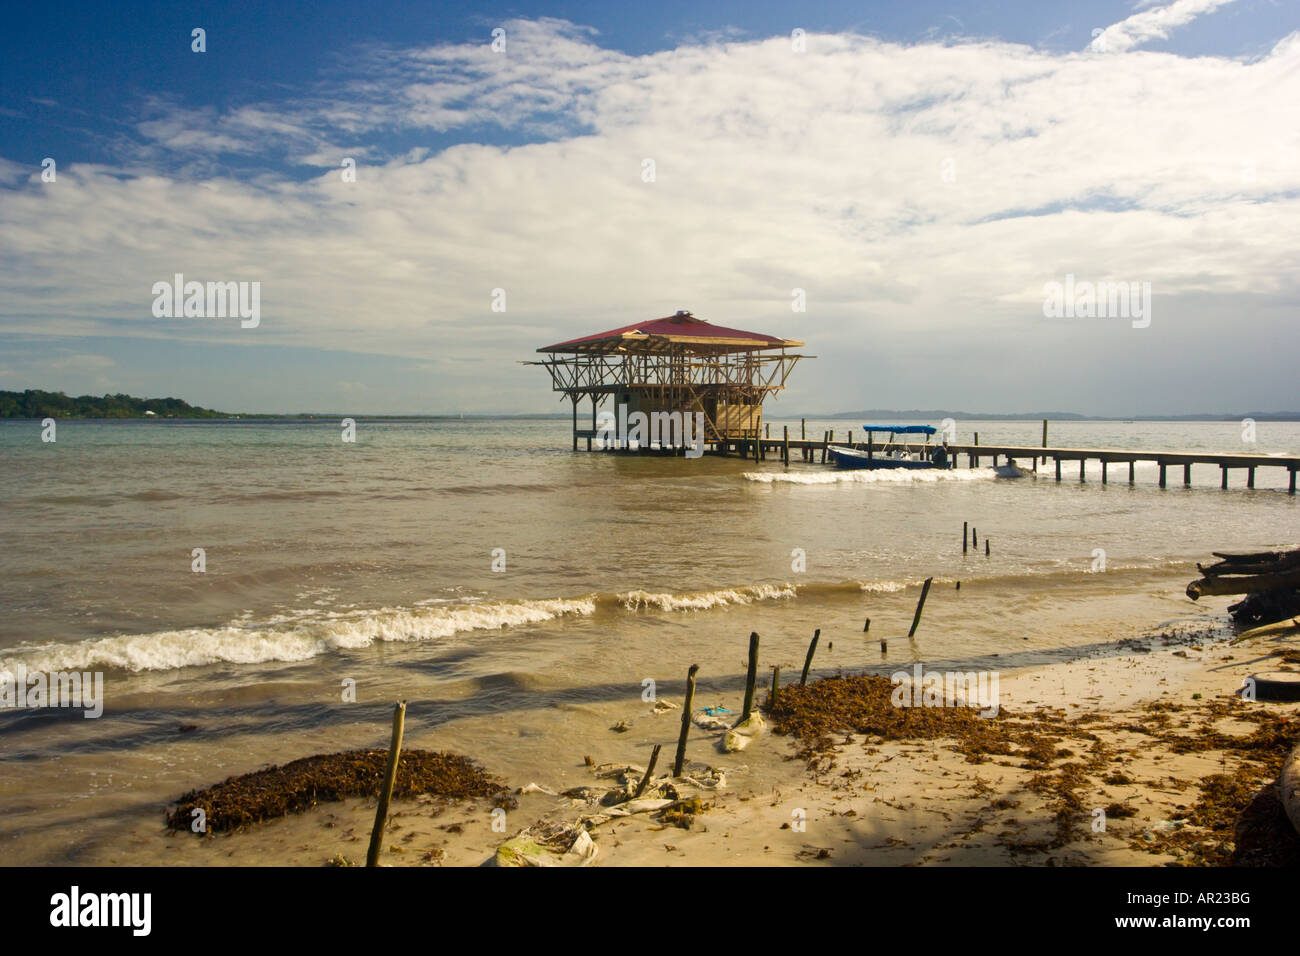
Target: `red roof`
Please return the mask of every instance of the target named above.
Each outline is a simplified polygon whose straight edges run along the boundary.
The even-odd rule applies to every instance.
[[[600,344],[644,340],[653,337],[685,343],[713,340],[728,340],[725,344],[739,349],[756,348],[798,347],[804,343],[768,335],[714,325],[687,312],[680,312],[675,315],[659,318],[577,338],[538,349],[539,352],[574,350],[584,350]]]

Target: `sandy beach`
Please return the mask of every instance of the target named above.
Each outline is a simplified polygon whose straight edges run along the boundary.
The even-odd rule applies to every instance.
[[[1300,704],[1241,701],[1242,679],[1261,669],[1295,669],[1295,636],[1282,633],[1233,646],[1192,630],[1158,632],[1126,643],[1128,654],[1100,655],[1000,675],[1001,718],[1028,728],[1035,743],[1003,753],[957,752],[954,738],[892,739],[846,732],[819,743],[768,731],[741,753],[720,752],[721,732],[692,727],[685,774],[708,786],[678,785],[680,798],[698,797],[700,812],[670,823],[651,811],[611,817],[598,798],[616,785],[620,751],[633,779],[644,770],[644,761],[629,760],[617,730],[594,742],[552,740],[557,772],[545,779],[505,781],[512,794],[503,816],[489,800],[451,801],[429,795],[394,801],[385,838],[384,866],[470,866],[496,862],[500,848],[520,835],[553,835],[560,851],[584,828],[594,844],[583,855],[538,852],[544,864],[613,866],[982,865],[1101,865],[1139,866],[1222,864],[1231,859],[1234,812],[1276,776],[1280,749],[1262,738],[1294,727]],[[363,862],[376,801],[352,798],[227,834],[139,833],[112,862],[196,865],[345,865]],[[664,752],[655,780],[668,774],[681,700],[626,712],[626,721],[662,721]],[[476,758],[491,773],[490,754]],[[720,770],[721,786],[706,776]],[[739,700],[720,703],[737,711]]]

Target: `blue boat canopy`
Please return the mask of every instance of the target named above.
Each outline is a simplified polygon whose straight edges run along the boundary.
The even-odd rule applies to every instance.
[[[888,432],[898,434],[920,434],[933,435],[937,431],[936,427],[925,425],[895,425],[867,424],[862,427],[868,432]]]

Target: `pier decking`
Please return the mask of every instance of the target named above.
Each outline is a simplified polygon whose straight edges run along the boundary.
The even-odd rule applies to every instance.
[[[1288,471],[1288,492],[1295,495],[1300,457],[1204,452],[1170,452],[1140,449],[1095,449],[1009,445],[951,444],[947,445],[951,467],[957,467],[963,456],[970,468],[979,467],[984,459],[995,468],[998,464],[1022,462],[1035,473],[1051,459],[1054,464],[1055,479],[1062,480],[1062,462],[1079,462],[1079,481],[1086,481],[1086,462],[1101,462],[1101,483],[1108,483],[1111,464],[1128,464],[1128,482],[1135,483],[1135,465],[1141,461],[1158,465],[1158,487],[1167,488],[1167,469],[1182,466],[1184,486],[1191,486],[1191,466],[1197,464],[1219,466],[1220,488],[1228,488],[1229,470],[1246,471],[1246,487],[1254,489],[1256,470],[1260,468],[1282,468]],[[833,432],[821,439],[788,438],[788,425],[780,438],[765,437],[747,441],[710,443],[710,451],[721,455],[734,454],[762,459],[774,454],[788,463],[791,453],[808,461],[827,461],[827,447],[867,449],[867,441],[854,441],[850,431],[844,441],[835,441]],[[871,442],[871,449],[883,449],[883,442]]]

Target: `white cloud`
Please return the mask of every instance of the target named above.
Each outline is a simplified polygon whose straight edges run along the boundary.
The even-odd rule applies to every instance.
[[[1166,5],[1141,11],[1105,29],[1093,39],[1091,47],[1095,52],[1110,53],[1122,53],[1154,40],[1166,40],[1172,30],[1189,23],[1202,15],[1211,13],[1236,0],[1176,0]]]
[[[1295,302],[1300,229],[1300,133],[1287,105],[1300,100],[1300,36],[1292,35],[1253,63],[1212,57],[1055,55],[997,42],[905,45],[852,35],[809,35],[807,53],[792,53],[789,38],[689,45],[640,57],[603,49],[591,31],[556,21],[507,23],[507,53],[478,44],[362,51],[339,99],[315,90],[286,105],[255,104],[219,114],[153,104],[141,127],[151,142],[128,170],[60,161],[58,183],[41,184],[37,168],[0,200],[0,330],[40,333],[72,330],[354,350],[474,369],[444,383],[461,408],[529,406],[545,386],[512,364],[547,342],[685,308],[713,321],[793,335],[820,351],[873,358],[872,344],[915,336],[1013,350],[1041,325],[1041,286],[1066,274],[1150,282],[1162,300]],[[261,281],[262,325],[152,318],[150,286],[179,272],[198,279]],[[485,123],[544,140],[512,149],[466,142],[434,152],[406,144]],[[273,171],[217,175],[204,163],[227,149],[249,160],[302,159],[327,170],[304,182]],[[1169,337],[1158,360],[1173,368],[1188,352],[1216,346]],[[343,183],[337,163],[344,155],[358,158],[357,182]],[[790,312],[793,287],[807,289],[809,312]],[[507,289],[508,313],[491,312],[491,291]],[[386,159],[381,143],[397,133],[402,154]],[[826,375],[797,387],[829,390],[838,380]],[[640,178],[646,157],[655,161],[656,182]],[[1164,310],[1155,321],[1174,327],[1180,309]],[[1077,348],[1046,359],[1077,363]],[[1224,347],[1245,325],[1222,328]]]

